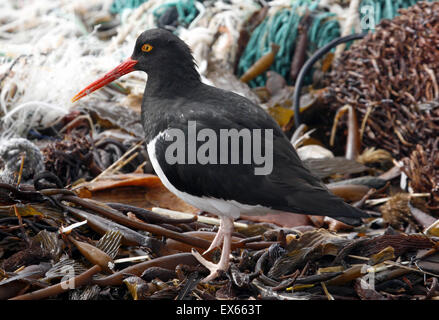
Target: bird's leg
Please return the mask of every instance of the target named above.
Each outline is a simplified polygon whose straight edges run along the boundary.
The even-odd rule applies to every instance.
[[[222,243],[224,238],[223,225],[224,224],[223,219],[220,219],[220,226],[218,231],[215,236],[215,237],[212,242],[208,249],[205,251],[204,251],[202,255],[206,256],[205,255],[213,250],[217,247],[219,247]]]
[[[233,230],[233,218],[221,216],[220,230],[217,232],[222,234],[223,244],[220,261],[217,265],[207,260],[202,256],[194,249],[192,249],[192,253],[196,259],[210,271],[210,275],[203,280],[203,282],[207,282],[214,279],[220,275],[220,271],[227,271],[229,264],[231,249],[231,237]]]

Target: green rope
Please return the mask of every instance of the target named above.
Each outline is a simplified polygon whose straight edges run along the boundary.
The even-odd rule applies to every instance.
[[[138,7],[142,4],[148,1],[149,0],[114,0],[110,8],[110,13],[115,14],[121,13],[124,9],[133,9]]]
[[[166,3],[160,6],[153,11],[153,14],[156,19],[158,19],[171,7],[176,7],[178,14],[178,20],[179,24],[186,26],[190,24],[199,13],[195,5],[195,0],[180,0],[174,2]]]
[[[170,2],[163,4],[154,10],[153,14],[156,20],[156,21],[171,7],[175,7],[177,11],[178,15],[178,23],[185,26],[189,25],[195,18],[198,14],[198,11],[195,5],[195,0],[180,0]],[[124,9],[133,9],[138,7],[149,0],[114,0],[110,8],[110,13],[115,14],[121,13]]]
[[[299,0],[293,3],[290,8],[281,9],[272,16],[267,18],[254,30],[238,64],[238,75],[240,76],[246,71],[260,58],[270,51],[271,43],[276,43],[280,48],[277,54],[274,62],[270,69],[275,71],[282,75],[285,79],[289,79],[289,73],[292,59],[294,54],[299,24],[307,9],[313,12],[313,21],[308,31],[308,51],[313,52],[336,38],[340,36],[340,26],[336,19],[335,14],[327,12],[316,12],[319,1]],[[266,80],[265,75],[261,75],[248,83],[252,87],[261,86],[265,85]],[[309,75],[307,80],[311,79],[311,75]]]

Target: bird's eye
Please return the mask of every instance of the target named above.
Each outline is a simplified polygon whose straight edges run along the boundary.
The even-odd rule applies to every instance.
[[[149,44],[144,44],[141,49],[143,52],[150,52],[153,48],[154,47]]]

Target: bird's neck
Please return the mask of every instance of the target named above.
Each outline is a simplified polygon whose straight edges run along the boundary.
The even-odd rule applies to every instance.
[[[180,71],[168,73],[164,72],[157,73],[151,72],[148,73],[148,78],[142,102],[142,121],[145,131],[145,138],[147,143],[159,133],[166,129],[169,123],[174,117],[178,116],[180,106],[182,102],[189,100],[197,93],[202,85],[198,72],[194,69],[184,73]]]
[[[201,84],[200,76],[194,67],[183,68],[173,69],[169,71],[157,72],[152,72],[148,73],[148,78],[145,90],[145,95],[159,97],[171,98],[174,96],[178,96],[185,95]]]

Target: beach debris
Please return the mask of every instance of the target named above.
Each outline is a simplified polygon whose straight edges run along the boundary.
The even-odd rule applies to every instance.
[[[44,158],[39,148],[27,139],[19,138],[13,138],[5,140],[7,139],[0,140],[0,160],[1,164],[0,175],[0,181],[7,183],[13,183],[18,181],[18,173],[20,172],[20,168],[22,167],[21,174],[21,182],[29,182],[33,178],[35,174],[42,172],[44,169]]]
[[[108,300],[113,299],[253,300],[266,299],[317,300],[425,300],[438,298],[439,254],[438,132],[437,43],[438,2],[419,2],[397,15],[396,7],[405,7],[418,1],[403,1],[397,5],[379,1],[319,1],[297,2],[149,0],[145,1],[95,0],[66,3],[55,0],[41,0],[27,3],[2,1],[0,8],[0,299]],[[189,252],[194,248],[201,253],[208,248],[218,228],[218,220],[207,212],[200,212],[169,192],[154,173],[144,144],[139,110],[146,75],[132,74],[106,86],[99,93],[73,105],[68,102],[75,91],[130,54],[138,33],[158,25],[172,30],[190,45],[204,82],[243,95],[263,107],[281,126],[310,170],[323,179],[328,190],[372,215],[359,227],[350,227],[332,218],[279,212],[260,217],[243,215],[234,224],[230,269],[218,282],[200,283],[208,273]],[[378,25],[362,40],[321,55],[311,64],[307,59],[334,39],[339,43],[341,34],[357,40],[364,5],[374,6]],[[295,127],[295,93],[301,107],[299,126]],[[204,256],[212,262],[218,261],[220,251],[215,249]],[[306,63],[310,72],[298,76]],[[244,82],[239,80],[247,71],[251,76]],[[88,73],[77,72],[87,67]]]

